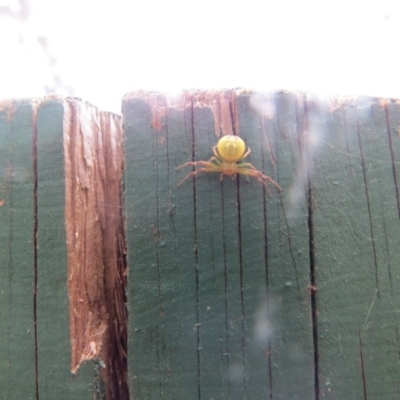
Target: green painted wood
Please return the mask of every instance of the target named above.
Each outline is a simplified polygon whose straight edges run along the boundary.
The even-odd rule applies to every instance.
[[[314,129],[313,134],[317,136],[320,144],[316,158],[313,185],[314,220],[318,290],[318,324],[321,397],[328,399],[398,399],[400,391],[399,338],[400,274],[398,178],[400,151],[397,129],[400,116],[398,103],[389,104],[384,107],[374,99],[365,98],[354,105],[347,104],[330,113],[325,110],[319,112],[319,118],[311,118]]]
[[[274,170],[273,178],[277,180],[284,189],[280,197],[273,191],[272,196],[264,199],[264,213],[259,217],[265,225],[264,239],[251,235],[253,227],[249,224],[249,240],[244,247],[250,256],[258,242],[265,243],[265,276],[267,297],[268,301],[259,308],[257,316],[260,320],[260,314],[266,306],[269,315],[271,334],[269,346],[270,360],[271,387],[269,393],[274,399],[314,399],[314,347],[312,333],[310,293],[308,289],[310,284],[310,272],[308,214],[308,207],[305,194],[304,178],[300,172],[299,160],[304,149],[299,148],[304,124],[299,115],[299,105],[297,96],[287,93],[279,93],[261,99],[261,105],[275,108],[275,113],[268,118],[262,118],[250,108],[246,119],[249,127],[246,131],[241,127],[241,132],[256,132],[256,138],[247,140],[258,156],[250,161],[254,164],[263,167],[266,174]],[[257,221],[257,217],[253,215],[253,208],[250,204],[242,214]],[[249,291],[254,290],[254,281],[250,275],[248,281]],[[272,155],[275,159],[275,166],[271,164]],[[249,395],[248,398],[263,398]],[[259,187],[256,182],[252,182],[253,186]],[[250,192],[246,191],[248,197],[252,197]],[[257,196],[258,201],[261,202],[261,196]]]
[[[0,198],[6,202],[0,207],[0,358],[0,388],[1,396],[5,399],[32,399],[36,397],[34,316],[33,300],[34,286],[34,276],[35,272],[33,235],[34,229],[34,183],[32,141],[33,136],[32,107],[28,101],[8,102],[0,116],[0,162],[1,167]]]
[[[71,361],[68,316],[67,269],[67,258],[64,217],[65,197],[65,187],[63,141],[63,126],[64,108],[62,102],[55,100],[42,103],[38,110],[37,121],[37,168],[38,180],[37,199],[38,203],[37,264],[38,283],[37,298],[38,364],[38,382],[40,399],[93,399],[93,395],[96,391],[95,366],[91,363],[85,363],[74,376],[70,371],[70,365]]]
[[[126,163],[125,194],[130,275],[129,280],[129,381],[132,398],[150,399],[354,399],[398,399],[399,388],[399,219],[400,108],[398,103],[367,99],[332,106],[282,92],[266,98],[246,93],[238,98],[236,131],[252,149],[249,161],[279,182],[285,190],[279,195],[273,187],[270,198],[258,181],[242,178],[220,182],[217,174],[204,174],[175,187],[189,169],[175,171],[175,167],[189,160],[207,160],[211,155],[211,148],[217,141],[213,114],[209,107],[167,108],[160,131],[153,128],[154,115],[142,97],[125,100],[123,106],[126,137]],[[0,123],[0,391],[4,399],[36,398],[61,399],[92,398],[98,384],[94,366],[85,364],[74,377],[69,371],[70,362],[66,281],[66,258],[64,220],[64,182],[62,136],[63,108],[58,101],[41,103],[37,118],[37,217],[35,221],[35,174],[33,106],[29,101],[1,104]],[[263,109],[268,111],[264,117],[258,111]]]
[[[128,292],[130,299],[129,361],[131,369],[130,387],[134,398],[156,399],[163,398],[174,398],[180,392],[184,398],[191,395],[193,389],[197,391],[198,382],[197,361],[198,354],[196,293],[196,271],[195,254],[193,250],[194,231],[181,231],[179,227],[193,224],[194,213],[193,204],[187,203],[184,198],[175,198],[170,195],[176,184],[175,178],[170,175],[175,165],[183,160],[185,155],[181,154],[179,142],[183,138],[175,135],[179,127],[185,126],[185,116],[172,112],[168,115],[170,135],[166,136],[166,131],[156,132],[150,127],[151,119],[150,111],[142,101],[127,103],[124,124],[127,134],[125,158],[127,169],[133,173],[125,178],[126,195],[127,233],[129,240],[130,287]],[[192,197],[190,186],[182,190]],[[140,186],[140,191],[133,189]],[[184,211],[177,214],[178,209]]]
[[[62,134],[63,124],[63,108],[61,103],[56,101],[42,104],[37,111],[37,220],[35,220],[35,195],[34,146],[35,126],[33,113],[39,103],[27,100],[3,103],[3,110],[0,114],[0,205],[0,291],[0,397],[5,400],[22,399],[92,399],[95,391],[95,367],[90,364],[83,366],[75,377],[70,371],[70,350],[68,321],[66,251],[64,217],[64,168]],[[35,255],[35,235],[37,239],[37,254]],[[37,285],[35,305],[35,275]],[[35,335],[35,317],[37,324],[37,335]]]
[[[128,257],[130,269],[129,290],[129,372],[132,398],[239,399],[275,398],[280,399],[311,399],[314,395],[314,360],[309,287],[310,279],[307,207],[303,188],[294,214],[290,217],[290,187],[296,175],[296,162],[299,156],[296,122],[297,102],[294,96],[280,94],[271,101],[276,104],[279,118],[269,121],[252,108],[249,95],[245,95],[238,101],[239,125],[235,128],[253,150],[249,159],[258,168],[275,177],[286,190],[280,195],[271,187],[272,196],[268,197],[259,182],[241,177],[238,181],[225,178],[221,184],[218,174],[201,174],[178,188],[177,184],[190,169],[175,171],[175,167],[191,160],[208,160],[218,139],[214,131],[214,118],[209,108],[187,108],[184,112],[168,107],[162,130],[156,131],[152,125],[152,113],[144,98],[127,98],[123,104],[126,150],[125,196],[127,224]],[[270,147],[277,160],[273,168]]]

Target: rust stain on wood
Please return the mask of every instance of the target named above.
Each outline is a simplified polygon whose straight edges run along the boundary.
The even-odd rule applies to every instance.
[[[6,122],[10,122],[13,118],[15,110],[15,100],[11,99],[12,100],[1,100],[0,103],[0,112],[5,112],[6,114]]]
[[[177,95],[172,96],[155,92],[135,91],[124,96],[124,101],[134,98],[139,98],[146,102],[151,109],[152,115],[152,125],[155,130],[159,132],[164,126],[164,120],[168,107],[174,108],[181,111],[192,108],[201,108],[206,107],[210,109],[214,117],[214,130],[217,137],[238,134],[237,130],[239,125],[237,106],[237,100],[240,94],[247,92],[243,89],[231,89],[233,90],[215,91],[184,91]]]
[[[106,385],[107,399],[128,399],[126,345],[127,347],[127,315],[125,290],[127,273],[125,239],[122,206],[123,137],[120,117],[114,114],[101,112],[91,105],[77,100],[65,99],[64,132],[66,191],[65,216],[68,258],[68,286],[71,350],[72,355],[71,369],[74,374],[85,360],[100,359],[105,368],[101,368],[101,376]]]

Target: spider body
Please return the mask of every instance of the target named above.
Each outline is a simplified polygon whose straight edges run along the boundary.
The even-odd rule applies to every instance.
[[[188,174],[178,185],[179,186],[185,182],[189,178],[203,172],[220,172],[220,179],[222,180],[224,175],[232,176],[233,180],[237,174],[249,176],[255,178],[266,187],[269,193],[270,193],[267,183],[268,182],[272,183],[279,191],[283,189],[271,178],[258,171],[252,164],[243,161],[251,152],[250,148],[246,149],[246,144],[240,137],[232,135],[226,135],[221,138],[216,146],[213,147],[214,156],[207,161],[200,161],[188,162],[176,168],[179,169],[188,166],[201,166],[198,169]]]

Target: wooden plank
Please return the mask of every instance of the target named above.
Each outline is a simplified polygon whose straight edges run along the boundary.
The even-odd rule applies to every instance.
[[[130,315],[129,342],[130,388],[133,398],[157,399],[164,398],[174,398],[178,395],[189,399],[198,386],[197,353],[195,255],[193,251],[194,234],[193,229],[194,214],[193,206],[182,198],[177,198],[174,193],[176,183],[175,176],[171,175],[179,157],[185,157],[180,152],[182,136],[176,137],[177,128],[184,126],[185,117],[172,111],[168,116],[170,134],[167,138],[165,130],[158,132],[151,127],[151,110],[142,100],[124,104],[125,115],[124,122],[126,137],[126,170],[130,172],[125,178],[125,194],[128,246],[130,250],[128,254],[130,269],[129,305]],[[186,188],[185,192],[190,196],[190,188]]]
[[[5,399],[35,398],[48,399],[105,398],[122,400],[128,397],[126,378],[126,323],[124,283],[126,279],[126,267],[122,213],[122,133],[119,116],[99,112],[96,108],[78,100],[50,97],[43,100],[2,102],[1,106],[0,129],[0,219],[1,225],[0,252],[0,391]],[[69,257],[69,269],[74,272],[85,266],[80,285],[92,295],[84,304],[91,307],[89,313],[72,314],[87,335],[79,338],[71,328],[68,300],[81,300],[86,292],[67,291],[67,282],[74,282],[67,274],[67,245],[73,256],[76,249],[86,254],[83,263],[73,263],[77,258]],[[75,134],[73,152],[85,165],[71,179],[71,170],[66,170],[70,180],[66,182],[64,145]],[[79,211],[77,201],[67,209],[79,216],[66,221],[65,212],[67,192],[70,199],[81,194],[80,189],[84,191],[83,199],[95,200]],[[73,355],[79,358],[73,362],[74,373],[83,361],[94,358],[94,363],[86,363],[76,375],[71,373],[71,342],[83,344]],[[92,233],[88,227],[96,228],[95,242],[87,239],[82,231]],[[78,189],[65,191],[66,183],[78,182]],[[81,183],[94,176],[95,183],[82,187]],[[98,308],[102,318],[99,324],[93,322],[98,316]],[[79,152],[81,141],[83,137],[85,152]],[[72,229],[78,224],[84,224],[84,230]],[[71,235],[75,239],[66,241],[66,231]],[[75,165],[67,158],[66,168]],[[74,302],[74,312],[78,308]]]
[[[115,114],[101,112],[91,104],[68,98],[65,104],[64,129],[65,193],[65,219],[68,267],[69,324],[71,347],[71,371],[75,373],[84,361],[93,360],[97,366],[96,379],[103,382],[95,386],[97,398],[105,397],[109,400],[126,400],[129,395],[126,372],[127,324],[125,287],[127,271],[122,210],[122,175],[123,159],[121,118]]]
[[[35,223],[34,206],[34,180],[32,144],[33,138],[33,115],[32,106],[29,101],[10,101],[1,103],[0,126],[0,160],[1,166],[0,197],[3,203],[0,209],[0,361],[0,385],[2,397],[9,399],[35,398],[38,388],[36,384],[37,367],[35,353],[34,308],[33,303],[35,270],[34,253],[34,227]]]
[[[397,399],[399,391],[399,321],[396,313],[399,308],[399,271],[398,267],[400,234],[399,230],[398,183],[394,173],[399,167],[394,161],[399,159],[398,138],[394,130],[399,119],[399,105],[378,102],[374,99],[365,98],[354,103],[343,104],[334,110],[320,109],[315,113],[307,116],[310,124],[310,133],[319,144],[316,159],[315,175],[312,179],[313,219],[318,289],[318,328],[320,387],[320,397],[326,399]],[[390,119],[387,113],[390,107]]]
[[[391,161],[391,152],[398,160],[400,153],[397,132],[398,123],[392,125],[386,120],[385,109],[390,103],[380,104],[375,102],[368,110],[368,115],[363,115],[365,110],[356,111],[360,129],[359,136],[363,169],[365,173],[365,196],[369,206],[370,232],[370,255],[369,266],[374,265],[376,274],[376,297],[371,299],[364,324],[360,331],[360,356],[362,355],[365,392],[368,397],[373,398],[381,396],[388,399],[398,398],[400,392],[399,337],[398,333],[400,325],[398,318],[400,281],[399,271],[400,250],[398,244],[400,240],[398,197],[396,190],[399,182],[392,172],[399,167]],[[393,117],[398,120],[400,115],[398,106],[392,109]]]
[[[275,172],[274,178],[279,181],[284,190],[280,197],[274,195],[266,201],[264,220],[266,225],[265,232],[267,283],[267,312],[271,333],[269,348],[270,358],[271,392],[274,399],[315,399],[315,371],[314,356],[315,346],[313,335],[310,284],[310,245],[308,223],[308,207],[304,178],[300,164],[305,149],[301,147],[304,122],[301,117],[298,96],[293,94],[283,92],[270,96],[261,97],[257,109],[264,109],[264,118],[258,117],[261,146],[261,158],[256,165],[265,165],[266,172],[271,170]]]
[[[83,365],[75,376],[70,370],[71,347],[69,332],[67,280],[67,258],[64,215],[65,201],[65,184],[63,138],[64,104],[62,100],[49,100],[41,104],[37,113],[37,221],[37,308],[36,312],[38,336],[37,344],[38,360],[38,384],[40,399],[93,399],[93,394],[100,389],[95,377],[95,366],[89,362]]]
[[[296,107],[295,98],[282,96],[269,100],[277,105],[284,121],[280,132],[277,119],[269,121],[251,107],[251,96],[245,94],[238,99],[235,91],[216,94],[201,93],[185,95],[168,103],[164,95],[141,94],[125,97],[123,110],[126,139],[126,205],[130,276],[129,290],[130,308],[129,349],[128,358],[131,394],[135,398],[157,399],[162,398],[281,398],[305,399],[314,396],[314,370],[312,328],[309,323],[310,317],[309,271],[306,203],[304,192],[296,219],[287,221],[289,190],[281,196],[275,192],[269,199],[261,183],[241,177],[238,181],[225,178],[221,184],[218,174],[202,174],[177,188],[177,184],[190,169],[175,172],[174,168],[190,160],[208,160],[221,132],[229,130],[243,136],[253,150],[249,161],[270,175],[274,172],[285,187],[289,186],[296,171],[290,163],[299,156],[297,130],[293,130]],[[287,168],[279,174],[270,161],[278,157]]]
[[[364,98],[354,102],[330,103],[286,93],[263,95],[239,91],[185,93],[177,99],[147,92],[126,96],[123,105],[126,140],[126,163],[125,196],[130,272],[129,291],[129,385],[132,398],[239,399],[250,398],[299,399],[397,399],[400,388],[399,341],[399,234],[400,207],[399,184],[400,141],[398,131],[400,108],[398,102]],[[65,102],[50,98],[45,102],[3,102],[0,107],[0,356],[0,391],[5,399],[35,398],[62,399],[102,397],[118,398],[118,391],[127,395],[124,380],[124,292],[125,268],[120,186],[121,158],[115,136],[102,133],[119,130],[118,119],[107,117],[91,107],[73,102],[66,119]],[[86,188],[96,206],[83,216],[98,234],[92,250],[99,255],[92,276],[102,276],[101,281],[89,280],[93,290],[109,298],[110,312],[99,311],[100,321],[109,327],[120,326],[101,337],[86,336],[76,360],[96,358],[95,365],[86,364],[76,377],[70,373],[66,280],[66,243],[64,227],[64,161],[62,131],[69,125],[78,136],[70,150],[81,161],[79,148],[85,150],[84,172],[95,178]],[[280,183],[285,191],[268,196],[265,188],[254,179],[219,180],[218,174],[199,174],[177,189],[177,184],[191,169],[174,171],[176,167],[190,160],[208,160],[220,135],[237,133],[253,150],[247,160]],[[75,250],[86,244],[79,234]],[[114,366],[121,367],[121,374],[115,374]],[[111,367],[104,369],[102,356]],[[102,376],[110,385],[99,383]]]

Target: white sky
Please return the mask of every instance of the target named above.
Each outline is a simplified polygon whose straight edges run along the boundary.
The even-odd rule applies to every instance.
[[[24,22],[0,15],[0,44],[1,48],[0,77],[1,98],[40,96],[45,93],[45,86],[52,83],[52,70],[42,48],[38,43],[38,37],[45,36],[48,42],[47,50],[55,60],[54,69],[65,84],[73,88],[74,95],[84,98],[102,109],[119,112],[121,98],[126,92],[142,89],[173,92],[191,88],[214,89],[243,87],[259,90],[290,90],[311,91],[324,96],[331,94],[348,95],[368,95],[400,98],[400,0],[363,1],[355,0],[249,0],[243,1],[227,0],[111,0],[30,0],[32,11],[28,20]],[[0,0],[0,6],[9,5],[18,10],[18,0]]]

